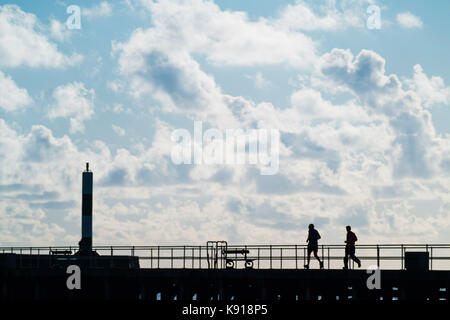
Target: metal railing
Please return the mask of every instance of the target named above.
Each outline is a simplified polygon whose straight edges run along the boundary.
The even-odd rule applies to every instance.
[[[260,269],[302,269],[307,260],[307,245],[229,245],[224,241],[209,241],[207,245],[169,246],[94,246],[93,250],[103,256],[139,256],[140,268],[199,269],[247,268]],[[375,265],[382,269],[405,269],[405,252],[420,251],[429,253],[429,269],[434,270],[450,270],[450,244],[361,244],[356,246],[356,255],[362,262],[362,269]],[[0,254],[11,253],[25,255],[50,255],[61,258],[69,257],[78,250],[78,246],[54,246],[50,247],[0,247]],[[342,269],[345,245],[319,245],[318,255],[324,262],[324,269]],[[319,265],[312,254],[310,267],[318,269]],[[354,262],[349,262],[349,268],[356,268]],[[19,258],[17,267],[21,267]]]

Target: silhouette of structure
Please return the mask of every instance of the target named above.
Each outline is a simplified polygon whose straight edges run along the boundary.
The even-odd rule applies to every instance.
[[[93,255],[92,246],[92,229],[93,197],[93,173],[89,171],[89,163],[86,163],[86,170],[82,176],[82,237],[79,243],[80,249],[78,253],[80,255]]]
[[[83,173],[82,202],[82,237],[78,247],[0,247],[0,300],[100,300],[119,299],[142,300],[232,300],[293,300],[306,301],[329,300],[337,301],[358,300],[419,300],[448,301],[450,284],[450,244],[420,245],[359,245],[357,249],[367,253],[360,255],[361,261],[381,267],[382,262],[389,266],[392,270],[380,270],[381,289],[370,290],[367,285],[369,274],[364,270],[353,270],[354,266],[351,262],[348,270],[339,270],[345,247],[341,245],[319,245],[318,251],[327,267],[323,270],[302,270],[307,258],[308,247],[303,245],[230,245],[225,241],[208,241],[206,246],[93,246],[92,206],[93,198],[93,175],[88,165]],[[78,265],[81,270],[81,290],[69,290],[66,285],[68,275],[66,270],[69,265]]]

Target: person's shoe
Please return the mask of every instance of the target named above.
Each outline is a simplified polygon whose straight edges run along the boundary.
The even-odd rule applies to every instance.
[[[304,265],[304,267],[305,269],[309,269],[309,265]]]
[[[343,267],[344,270],[348,270],[348,267],[346,266]]]
[[[361,263],[362,262],[358,261],[358,268],[361,268]]]
[[[322,261],[319,262],[320,266],[320,269],[324,269],[324,262]]]

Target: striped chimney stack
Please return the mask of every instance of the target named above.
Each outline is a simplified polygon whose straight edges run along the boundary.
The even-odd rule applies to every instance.
[[[89,169],[89,163],[86,163],[86,170],[82,176],[82,237],[79,243],[80,252],[88,254],[92,253],[92,215],[93,187],[93,173]]]

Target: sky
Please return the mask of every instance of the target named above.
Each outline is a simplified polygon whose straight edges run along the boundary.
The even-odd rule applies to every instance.
[[[449,2],[356,0],[333,1],[283,0],[208,0],[24,1],[0,1],[0,246],[77,245],[81,235],[81,173],[88,161],[94,174],[94,245],[204,244],[209,240],[225,240],[232,244],[305,244],[308,224],[315,223],[324,244],[343,244],[346,225],[351,225],[361,243],[445,243],[450,241],[450,124]],[[195,123],[219,133],[238,129],[277,132],[279,139],[271,140],[270,151],[276,151],[277,171],[263,175],[264,163],[177,163],[173,155],[178,145],[173,135],[179,131],[195,135]],[[201,140],[202,146],[213,146],[214,140]],[[243,153],[250,156],[249,144]],[[201,144],[188,145],[197,150]]]

